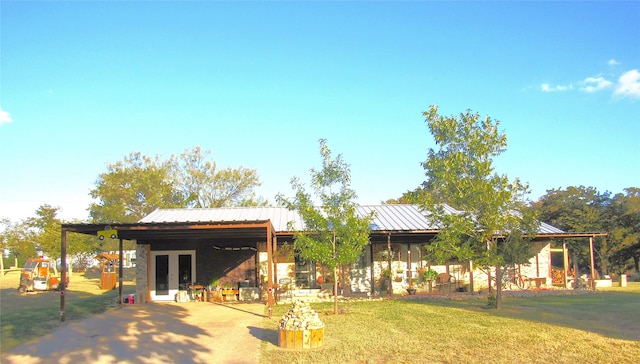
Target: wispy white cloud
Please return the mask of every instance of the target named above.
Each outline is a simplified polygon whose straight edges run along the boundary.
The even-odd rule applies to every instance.
[[[541,85],[541,90],[544,92],[556,92],[567,91],[573,89],[573,85],[556,85],[554,86],[547,83],[545,83]]]
[[[582,85],[578,90],[589,93],[593,93],[607,88],[613,85],[613,83],[607,80],[601,76],[596,77],[588,77],[579,83]]]
[[[608,77],[601,75],[592,76],[584,78],[583,80],[572,83],[555,85],[548,83],[544,83],[540,85],[540,91],[547,93],[571,91],[575,89],[580,92],[592,94],[604,91],[613,92],[613,97],[620,98],[627,98],[640,99],[640,70],[636,68],[619,73],[620,71],[614,72],[618,67],[609,69]],[[610,66],[617,66],[622,64],[613,57],[606,62]],[[618,76],[617,80],[613,79]]]
[[[615,96],[635,98],[640,98],[640,72],[637,68],[624,73],[620,76],[614,92]]]
[[[9,123],[13,121],[8,112],[4,111],[0,106],[0,125],[4,124],[5,123]]]

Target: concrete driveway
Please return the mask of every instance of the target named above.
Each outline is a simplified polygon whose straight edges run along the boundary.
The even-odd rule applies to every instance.
[[[52,333],[27,344],[16,347],[1,356],[1,363],[155,363],[258,363],[260,347],[262,340],[276,341],[275,330],[261,329],[265,305],[258,303],[219,304],[213,303],[189,302],[185,303],[153,303],[129,305],[79,321],[72,321]]]

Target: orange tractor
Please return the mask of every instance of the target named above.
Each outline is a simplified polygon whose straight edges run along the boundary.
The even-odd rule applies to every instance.
[[[22,270],[20,278],[20,284],[17,291],[21,294],[25,294],[26,292],[41,291],[60,290],[63,286],[54,261],[46,258],[28,258]],[[66,280],[68,286],[68,276]]]

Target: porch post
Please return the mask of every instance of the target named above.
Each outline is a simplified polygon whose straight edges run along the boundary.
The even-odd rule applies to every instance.
[[[280,295],[279,288],[279,284],[277,268],[278,264],[277,257],[277,236],[274,235],[272,239],[273,247],[272,245],[273,265],[273,280],[276,290],[277,290],[276,301],[279,299],[279,293]]]
[[[413,278],[412,271],[411,252],[411,245],[409,242],[408,246],[407,261],[408,259],[407,276],[409,280],[408,285],[409,283],[409,288],[413,288],[412,280]]]
[[[392,295],[393,291],[393,279],[391,279],[391,264],[392,260],[391,255],[391,233],[388,233],[387,246],[388,254],[388,261],[389,279],[388,277],[389,283],[389,295]]]
[[[590,243],[590,265],[591,273],[590,286],[591,290],[595,290],[595,276],[594,255],[594,238],[592,235],[589,239]]]
[[[272,238],[271,229],[269,225],[267,225],[267,242],[266,240],[267,249],[267,304],[269,312],[269,319],[272,315],[273,299],[273,265]]]
[[[568,259],[568,255],[567,244],[563,242],[563,249],[562,247],[563,253],[563,258],[564,278],[564,288],[566,289],[568,285],[568,266],[569,264]]]
[[[119,268],[118,266],[119,274],[119,302],[121,308],[123,305],[123,240],[121,237],[119,240]]]
[[[65,303],[66,282],[67,276],[66,260],[67,244],[67,230],[63,228],[61,231],[61,283],[62,285],[60,289],[60,318],[61,322],[66,320]]]
[[[370,289],[371,295],[375,295],[375,260],[374,253],[373,244],[370,239],[369,243],[370,259]]]

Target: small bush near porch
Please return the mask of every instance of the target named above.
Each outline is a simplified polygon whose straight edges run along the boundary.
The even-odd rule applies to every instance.
[[[487,299],[469,298],[450,300],[394,300],[356,301],[341,303],[340,308],[343,314],[333,315],[331,303],[312,303],[312,308],[319,312],[325,327],[325,339],[323,348],[295,352],[275,346],[275,328],[281,315],[290,308],[287,304],[275,307],[273,318],[264,320],[264,327],[269,336],[263,343],[260,362],[265,363],[513,363],[519,362],[536,363],[577,363],[581,362],[636,363],[640,355],[640,283],[633,283],[625,290],[602,291],[580,295],[519,298],[505,298],[502,310],[498,311],[486,308]]]

